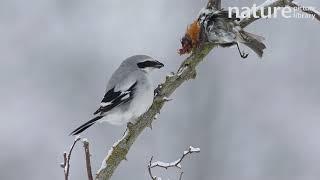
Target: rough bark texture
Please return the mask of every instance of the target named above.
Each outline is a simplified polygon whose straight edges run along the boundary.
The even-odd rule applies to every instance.
[[[136,139],[142,132],[146,127],[151,127],[152,123],[155,118],[156,114],[160,112],[161,109],[167,101],[167,98],[182,84],[188,80],[196,78],[196,68],[199,63],[208,55],[215,46],[216,45],[210,44],[204,44],[199,48],[194,50],[192,54],[187,58],[183,61],[178,71],[174,74],[170,76],[167,76],[165,82],[158,86],[158,93],[150,109],[143,115],[139,118],[136,124],[132,124],[128,125],[128,130],[124,137],[114,144],[114,145],[107,156],[103,161],[103,165],[97,173],[96,179],[103,180],[108,180],[112,175],[122,160],[126,160],[126,156]],[[292,0],[279,0],[277,1],[266,1],[271,3],[265,3],[264,8],[273,7],[280,7],[289,6]],[[244,19],[240,22],[240,26],[244,28],[260,18],[248,18]],[[216,3],[211,3],[214,1],[209,1],[209,3],[216,4],[220,5],[220,2]],[[256,15],[261,16],[261,12],[258,11]]]
[[[90,156],[91,156],[90,152],[89,143],[86,139],[84,141],[83,139],[83,144],[85,153],[86,165],[88,180],[93,180],[92,170],[91,165],[91,161]]]

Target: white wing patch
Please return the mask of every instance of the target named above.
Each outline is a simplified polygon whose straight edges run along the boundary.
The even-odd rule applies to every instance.
[[[103,113],[108,111],[112,109],[117,106],[127,102],[131,99],[133,94],[135,90],[135,86],[137,85],[137,81],[128,88],[128,89],[121,91],[115,91],[115,87],[111,89],[107,92],[106,93],[103,99],[100,104],[100,108],[93,114],[95,115],[99,113]]]
[[[123,97],[121,99],[122,101],[128,99],[130,96],[130,94],[128,93]]]
[[[101,107],[105,107],[112,104],[111,102],[103,102],[99,105],[101,105]]]

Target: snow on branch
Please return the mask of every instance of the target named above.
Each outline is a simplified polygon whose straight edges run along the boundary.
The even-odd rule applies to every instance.
[[[296,8],[303,12],[311,15],[319,21],[320,21],[320,13],[319,11],[315,9],[305,8],[297,3],[293,1],[290,1],[288,5],[293,8]]]
[[[70,168],[70,161],[72,152],[77,142],[81,139],[80,136],[78,136],[74,139],[73,143],[70,148],[69,153],[65,152],[63,154],[64,161],[65,162],[61,163],[61,166],[64,170],[64,174],[65,180],[68,180]]]
[[[148,165],[148,170],[149,174],[152,179],[152,180],[156,180],[158,179],[157,177],[152,175],[152,168],[158,167],[167,169],[173,167],[179,168],[180,169],[182,168],[181,163],[186,156],[193,153],[198,153],[200,152],[200,148],[195,148],[191,146],[190,146],[188,150],[183,152],[182,157],[175,161],[168,163],[160,161],[157,161],[152,163],[153,157],[151,157],[151,158]],[[181,172],[179,180],[180,178],[181,180],[183,172]]]
[[[268,12],[268,8],[284,7],[286,6],[299,9],[303,12],[309,14],[313,16],[318,20],[320,21],[320,12],[315,9],[307,9],[300,5],[299,5],[292,0],[266,0],[266,1],[259,6],[258,5],[259,9],[259,10],[256,11],[256,15],[259,17],[257,18],[253,16],[255,15],[251,14],[251,16],[242,20],[241,19],[240,26],[243,28],[249,25],[262,17],[263,14],[261,13],[266,13]],[[260,10],[262,7],[263,11],[263,12]]]

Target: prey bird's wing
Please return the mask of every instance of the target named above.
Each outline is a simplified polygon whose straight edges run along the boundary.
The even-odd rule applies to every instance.
[[[105,93],[104,97],[101,102],[100,107],[94,114],[95,115],[99,113],[102,114],[109,111],[114,108],[118,106],[127,102],[132,99],[136,88],[137,82],[138,81],[134,81],[128,86],[124,86],[123,88],[115,86],[113,87]]]
[[[230,11],[224,10],[221,10],[214,12],[211,17],[212,18],[220,18],[232,20],[234,21],[235,20],[239,21],[240,19],[236,17],[236,13],[232,12],[231,13],[230,15],[229,12]]]

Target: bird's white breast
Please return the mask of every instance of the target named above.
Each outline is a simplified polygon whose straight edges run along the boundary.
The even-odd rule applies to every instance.
[[[152,104],[154,95],[154,90],[152,82],[150,78],[144,73],[136,75],[139,77],[137,83],[138,83],[134,91],[134,93],[133,97],[128,104],[124,105],[127,108],[116,108],[107,113],[100,121],[101,122],[109,122],[110,124],[117,125],[121,125],[126,123],[129,122],[135,123],[135,120],[140,116],[147,111]]]
[[[136,119],[138,117],[145,113],[150,107],[152,104],[154,95],[154,91],[153,87],[152,82],[149,78],[150,77],[146,77],[142,79],[142,82],[137,82],[140,83],[135,92],[134,97],[131,103],[130,104],[130,108],[132,112],[132,116],[131,121]]]

